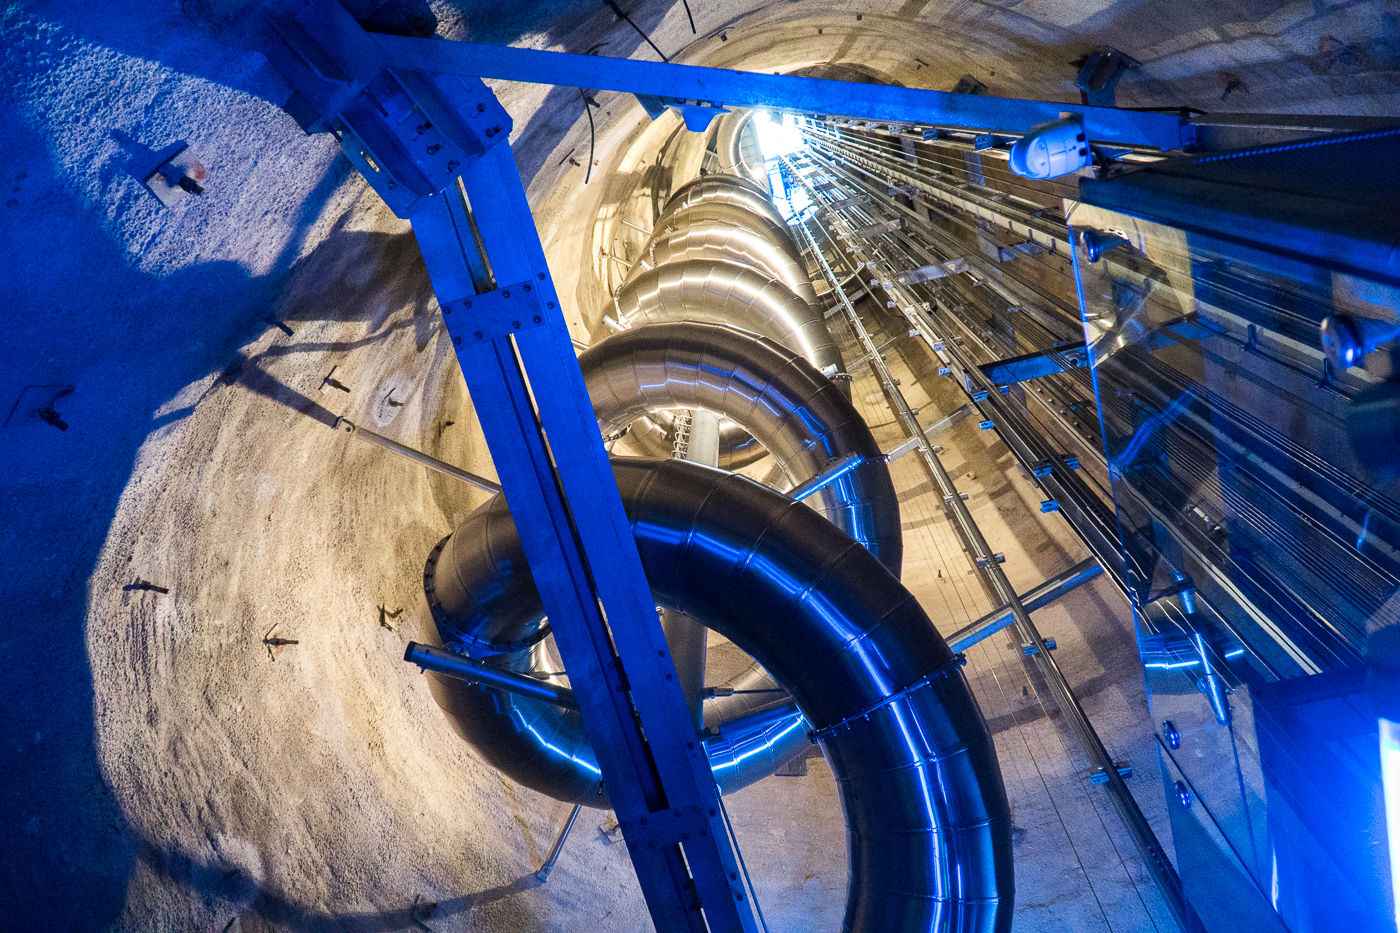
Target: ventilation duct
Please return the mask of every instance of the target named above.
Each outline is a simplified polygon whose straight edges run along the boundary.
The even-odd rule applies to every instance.
[[[992,741],[955,658],[917,602],[873,555],[814,512],[746,478],[680,461],[617,461],[614,470],[656,603],[687,615],[728,638],[762,664],[791,695],[821,743],[838,785],[847,825],[850,876],[844,929],[854,931],[1009,931],[1012,905],[1011,819]],[[465,520],[434,552],[425,574],[435,633],[443,644],[519,671],[539,663],[548,626],[503,497],[498,496]],[[430,675],[435,696],[457,728],[493,763],[521,782],[565,800],[607,805],[577,715]],[[788,737],[763,733],[773,721],[760,714],[749,718],[750,746],[776,748]],[[732,745],[708,744],[723,787],[725,763],[744,761]]]

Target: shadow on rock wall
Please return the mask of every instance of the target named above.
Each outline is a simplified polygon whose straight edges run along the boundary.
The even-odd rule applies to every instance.
[[[87,606],[94,566],[107,540],[123,493],[134,480],[141,444],[194,407],[181,394],[211,373],[223,371],[212,392],[235,382],[322,420],[335,418],[322,407],[278,385],[238,351],[270,328],[269,310],[281,289],[300,240],[294,236],[266,276],[253,277],[237,262],[199,262],[161,276],[141,272],[107,232],[99,206],[85,205],[51,172],[43,139],[8,125],[1,140],[13,166],[28,166],[22,178],[5,177],[39,201],[0,213],[0,243],[7,255],[7,324],[0,336],[0,407],[8,417],[0,431],[7,462],[0,484],[0,597],[8,618],[0,637],[0,701],[7,714],[0,751],[0,840],[0,912],[5,930],[100,929],[116,920],[141,842],[129,828],[98,765],[92,682],[86,649]],[[332,240],[353,257],[386,252],[406,263],[412,237],[339,232]],[[348,176],[343,161],[304,200],[300,227],[305,230]],[[156,571],[128,564],[120,586],[161,585]],[[429,327],[419,315],[413,319],[426,342]],[[325,247],[307,261],[321,263]]]

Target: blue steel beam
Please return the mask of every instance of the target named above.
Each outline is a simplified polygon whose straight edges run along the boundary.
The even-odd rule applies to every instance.
[[[703,747],[695,735],[586,390],[510,147],[497,144],[462,174],[465,195],[449,188],[413,215],[413,226],[502,486],[546,610],[657,930],[754,931],[755,925],[719,808],[718,794]],[[470,257],[484,242],[494,283],[510,283],[488,291]]]
[[[913,123],[1018,137],[1037,124],[1059,119],[1064,112],[1081,115],[1090,141],[1161,150],[1182,149],[1190,131],[1178,115],[847,82],[501,46],[381,35],[374,36],[391,67],[487,78],[608,90],[721,106],[756,107],[884,121]]]
[[[1033,353],[981,365],[977,368],[994,384],[1000,386],[1063,372],[1066,364],[1072,367],[1088,366],[1087,348],[1083,341],[1046,351]]]
[[[507,136],[508,118],[482,82],[407,68],[387,71],[373,42],[334,0],[282,0],[268,11],[273,58],[293,88],[308,126],[340,127],[343,147],[399,216],[413,216],[413,227],[507,502],[559,648],[655,926],[661,933],[755,933],[756,927],[703,745],[695,733],[569,335]]]

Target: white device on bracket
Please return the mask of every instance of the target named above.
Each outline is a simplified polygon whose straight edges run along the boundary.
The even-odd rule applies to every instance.
[[[1009,166],[1015,174],[1028,178],[1047,179],[1070,174],[1090,165],[1092,159],[1081,116],[1069,115],[1060,119],[1033,126],[1025,135],[1014,143],[1009,152]]]

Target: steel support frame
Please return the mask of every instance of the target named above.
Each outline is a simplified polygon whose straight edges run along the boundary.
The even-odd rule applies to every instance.
[[[1050,604],[1082,585],[1103,574],[1102,565],[1092,556],[1019,597],[1027,612],[1033,612]],[[1015,615],[1003,607],[978,619],[950,635],[947,640],[951,649],[960,652],[1014,623]]]
[[[584,719],[584,723],[656,927],[662,931],[752,931],[757,930],[719,806],[718,794],[702,744],[695,734],[619,494],[511,149],[499,144],[463,173],[461,191],[449,189],[411,218],[462,371]],[[483,292],[479,244],[484,244],[493,283],[513,283]]]

